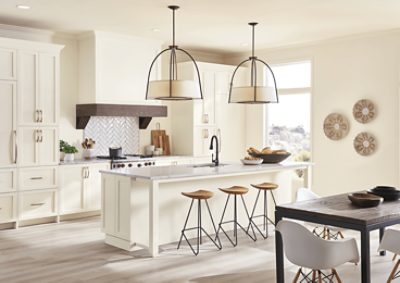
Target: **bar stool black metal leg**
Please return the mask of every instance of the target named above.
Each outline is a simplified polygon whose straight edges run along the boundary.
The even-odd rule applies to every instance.
[[[268,212],[267,201],[267,193],[264,189],[264,208],[263,223],[264,223],[263,228],[264,232],[266,229],[266,233],[268,236],[268,223],[267,218],[266,216]]]
[[[218,239],[218,245],[208,234],[208,236],[212,242],[216,245],[218,249],[222,249],[222,245],[219,237],[217,233],[216,227],[212,216],[211,211],[209,207],[208,201],[206,199],[205,201],[209,214],[213,227],[216,237],[217,241]]]
[[[223,229],[221,225],[223,222],[224,217],[226,210],[230,197],[230,195],[228,195],[224,208],[221,218],[221,219],[218,225],[218,229],[216,234],[216,238],[215,239],[218,237],[219,233],[220,230],[224,230]]]
[[[193,205],[194,199],[192,199],[190,206],[185,222],[184,226],[181,232],[181,236],[177,247],[178,250],[180,248],[181,242],[184,236],[184,232],[186,228],[187,224],[190,214]]]
[[[246,230],[242,227],[241,227],[250,238],[254,241],[258,240],[256,239],[256,235],[254,229],[252,224],[251,226],[250,217],[250,216],[246,205],[242,194],[241,196],[240,194],[242,202],[246,213],[246,215],[250,223],[250,226],[252,230],[254,238],[248,233],[248,230]]]
[[[197,244],[197,254],[199,251],[199,247],[201,243],[202,245],[202,241],[201,236],[202,238],[201,229],[201,203],[199,198],[198,203],[198,224],[197,229],[198,233]]]
[[[271,195],[275,206],[276,206],[276,201],[272,190],[270,190]]]

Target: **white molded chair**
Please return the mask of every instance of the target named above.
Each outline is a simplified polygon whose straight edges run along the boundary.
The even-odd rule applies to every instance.
[[[379,251],[388,251],[393,252],[396,256],[396,254],[400,254],[400,231],[391,229],[387,229],[389,230],[386,230],[382,239],[379,249]],[[392,282],[393,279],[400,277],[400,270],[398,273],[397,271],[400,265],[400,260],[398,260],[394,266],[387,281],[387,283]]]
[[[334,276],[338,282],[342,282],[335,268],[347,262],[357,263],[359,260],[359,254],[356,240],[352,238],[341,240],[331,241],[316,237],[305,227],[293,221],[282,220],[277,224],[276,229],[282,236],[284,249],[287,259],[294,264],[300,267],[294,278],[293,283],[297,282],[301,274],[306,282],[310,282],[308,277],[312,274],[312,282],[316,282],[316,275],[319,283],[326,279],[332,281]],[[313,270],[309,274],[305,273],[301,268],[307,268]],[[331,274],[327,275],[321,270],[330,270]]]
[[[327,226],[322,227],[324,228],[319,229],[317,229],[321,227],[316,227],[313,231],[313,232],[316,236],[321,237],[328,240],[333,239],[337,240],[339,237],[343,239],[344,237],[341,231],[336,228],[337,227]],[[311,200],[320,198],[320,196],[315,193],[310,189],[306,188],[299,188],[297,192],[296,199],[297,202]]]

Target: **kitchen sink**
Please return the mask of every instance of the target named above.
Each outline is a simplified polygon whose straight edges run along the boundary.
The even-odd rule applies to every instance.
[[[229,164],[221,164],[221,163],[217,166],[213,163],[207,163],[205,164],[198,164],[192,165],[189,167],[197,168],[208,167],[212,168],[210,167],[220,167],[228,165]]]

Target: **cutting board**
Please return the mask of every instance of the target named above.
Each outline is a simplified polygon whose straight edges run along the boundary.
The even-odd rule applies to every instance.
[[[162,148],[163,150],[163,155],[169,155],[171,154],[170,150],[170,146],[169,137],[170,136],[166,135],[166,131],[160,129],[160,125],[158,122],[156,125],[156,130],[152,130],[151,133],[151,143],[157,148]]]

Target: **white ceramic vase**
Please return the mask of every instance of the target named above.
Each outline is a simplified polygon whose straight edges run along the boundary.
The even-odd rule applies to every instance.
[[[91,159],[96,157],[95,152],[95,150],[93,149],[83,149],[82,153],[82,157],[85,159]]]
[[[64,161],[68,162],[70,161],[74,161],[74,154],[72,153],[65,153],[64,157]]]

